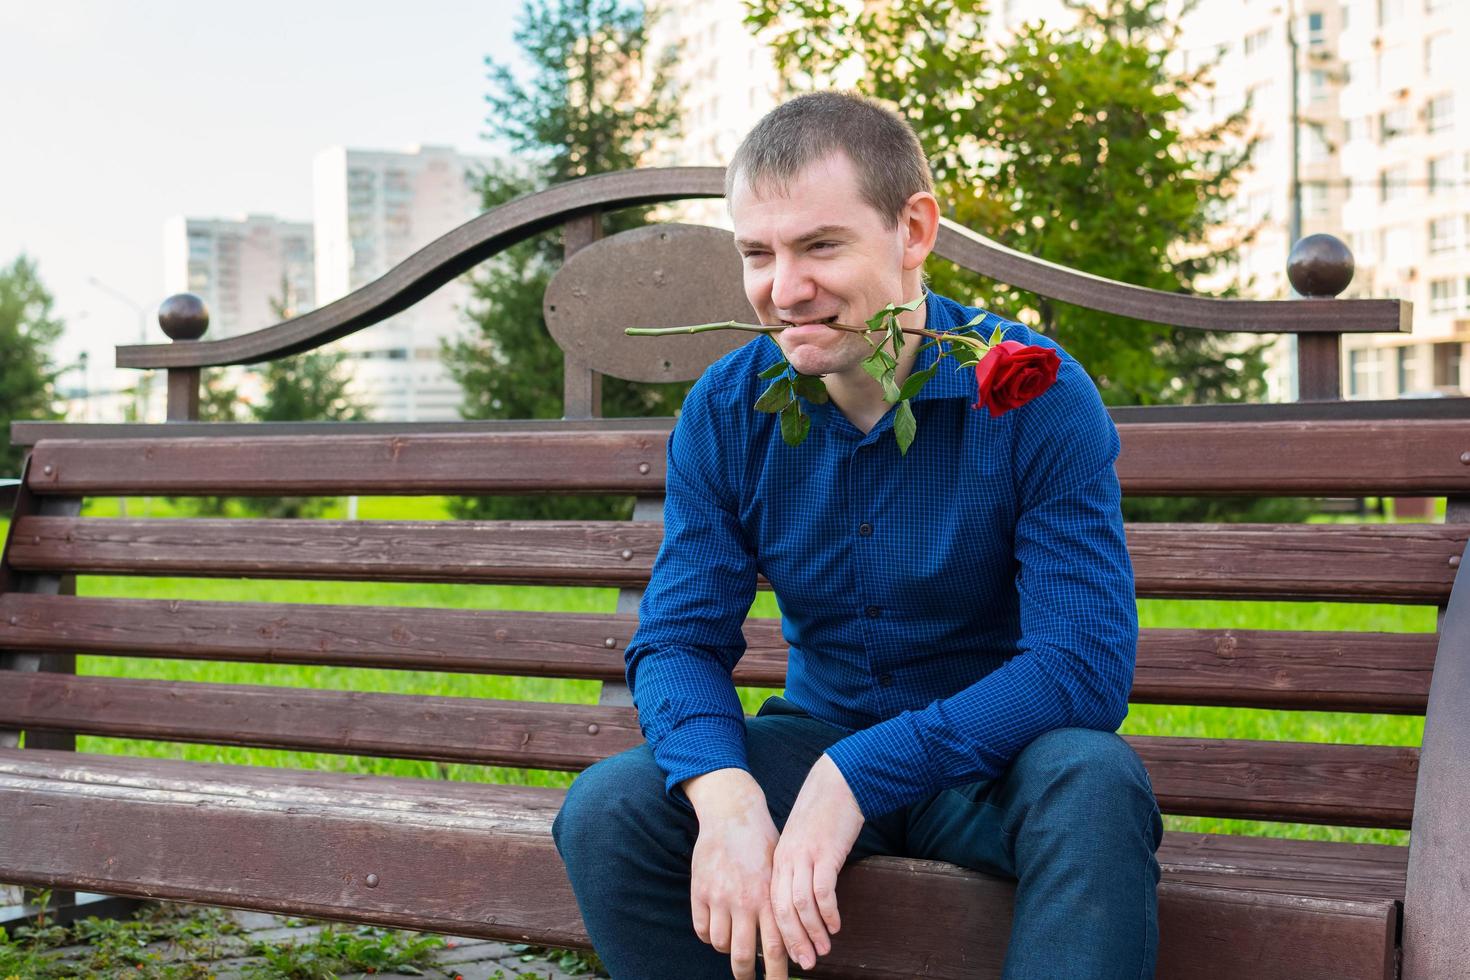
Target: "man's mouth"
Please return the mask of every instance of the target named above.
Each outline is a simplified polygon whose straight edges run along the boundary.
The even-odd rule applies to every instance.
[[[793,320],[781,320],[782,324],[789,327],[793,326],[798,327],[816,325],[828,325],[836,322],[838,318],[837,314],[823,319],[817,319],[801,321]]]

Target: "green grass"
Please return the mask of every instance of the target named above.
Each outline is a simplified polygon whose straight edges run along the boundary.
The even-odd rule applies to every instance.
[[[90,596],[591,612],[612,612],[616,604],[616,590],[496,586],[165,579],[90,576],[79,579],[78,594]],[[78,670],[84,674],[486,698],[595,703],[599,686],[593,682],[440,673],[80,656]],[[1422,738],[1423,718],[1360,714],[1274,711],[1135,704],[1121,731],[1127,734],[1195,736],[1416,746]],[[1315,603],[1140,600],[1139,617],[1144,627],[1434,632],[1435,609],[1424,607]],[[83,751],[462,780],[566,786],[571,774],[405,760],[85,737],[78,742]],[[1169,829],[1403,844],[1407,832],[1169,816]],[[357,513],[361,519],[449,519],[443,498],[362,498]],[[179,511],[167,499],[128,501],[128,516],[175,516]],[[752,608],[753,616],[779,616],[773,595],[761,593]],[[87,515],[112,517],[120,511],[116,500],[89,501]],[[752,712],[771,691],[742,689],[742,702]],[[345,517],[341,500],[324,517]]]

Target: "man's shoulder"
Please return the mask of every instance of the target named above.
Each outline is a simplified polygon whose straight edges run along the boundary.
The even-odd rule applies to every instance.
[[[780,352],[774,341],[765,335],[758,335],[748,342],[720,357],[707,368],[693,386],[685,400],[683,410],[708,410],[740,405],[748,410],[758,396],[762,387],[769,383],[759,377],[760,372],[780,361]]]

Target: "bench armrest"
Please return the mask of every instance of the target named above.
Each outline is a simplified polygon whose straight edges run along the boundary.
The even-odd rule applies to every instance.
[[[1455,975],[1470,956],[1470,932],[1465,925],[1465,910],[1470,904],[1470,824],[1464,817],[1470,802],[1470,573],[1463,555],[1442,624],[1429,698],[1412,823],[1404,917],[1403,980],[1418,980]]]
[[[21,481],[17,479],[0,479],[0,515],[8,517],[13,510],[18,493],[21,486]]]

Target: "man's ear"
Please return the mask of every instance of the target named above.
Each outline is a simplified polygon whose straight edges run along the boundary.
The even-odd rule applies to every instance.
[[[920,191],[910,197],[899,217],[899,229],[902,235],[903,259],[902,265],[906,271],[920,268],[933,249],[937,237],[939,216],[939,211],[936,197],[930,192]]]

